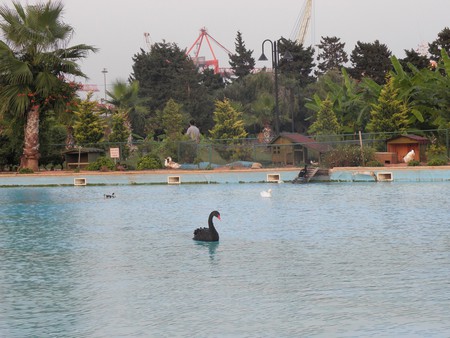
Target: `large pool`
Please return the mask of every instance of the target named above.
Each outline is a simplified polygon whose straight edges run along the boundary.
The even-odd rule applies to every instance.
[[[8,188],[0,189],[0,337],[431,337],[450,337],[450,331],[450,183],[391,183],[326,183],[301,185],[256,183],[249,184],[158,185],[152,186],[130,185],[120,186]],[[221,237],[219,243],[213,244],[193,242],[192,233],[197,226],[206,226],[209,213],[215,209],[221,211],[222,221],[215,221]],[[259,192],[272,188],[272,198],[262,198]],[[107,200],[102,196],[114,192],[117,198]]]

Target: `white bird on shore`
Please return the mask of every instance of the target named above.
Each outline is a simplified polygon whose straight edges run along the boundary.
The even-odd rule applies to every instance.
[[[410,161],[414,160],[415,156],[415,152],[416,151],[412,150],[406,154],[403,159],[405,163],[409,163]]]
[[[269,198],[272,197],[272,190],[270,189],[266,190],[268,191],[264,191],[260,192],[261,197],[265,197]]]
[[[167,157],[166,159],[165,157],[165,162],[164,164],[166,168],[174,169],[178,169],[182,166],[181,165],[173,161],[171,157]]]

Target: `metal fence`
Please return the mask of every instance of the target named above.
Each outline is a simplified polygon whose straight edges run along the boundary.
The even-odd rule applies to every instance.
[[[354,133],[356,134],[324,135],[313,137],[309,137],[308,142],[292,142],[288,143],[278,142],[276,137],[269,142],[262,142],[261,138],[231,139],[214,140],[204,139],[199,143],[183,141],[173,142],[143,141],[131,143],[117,143],[105,142],[94,144],[87,144],[79,145],[80,147],[102,149],[108,157],[111,149],[118,148],[120,156],[117,160],[127,164],[131,167],[135,166],[137,159],[148,154],[152,154],[158,156],[162,162],[169,156],[176,162],[192,164],[207,163],[222,165],[238,162],[257,162],[266,167],[285,165],[302,165],[321,160],[321,155],[340,146],[353,146],[365,149],[369,148],[379,152],[386,151],[387,140],[402,135],[398,133]],[[437,144],[445,148],[447,158],[449,154],[449,130],[430,130],[426,131],[416,131],[408,133],[428,138],[428,145]],[[55,149],[59,151],[65,150],[63,145],[55,145]]]

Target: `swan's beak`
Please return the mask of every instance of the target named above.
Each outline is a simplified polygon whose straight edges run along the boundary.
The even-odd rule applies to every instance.
[[[219,215],[216,217],[220,220],[221,220],[220,215]]]

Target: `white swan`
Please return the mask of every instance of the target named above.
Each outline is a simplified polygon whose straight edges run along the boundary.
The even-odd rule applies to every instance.
[[[403,159],[405,163],[409,163],[410,161],[414,160],[415,155],[415,151],[413,150],[412,150],[406,154]]]
[[[172,169],[178,169],[182,166],[181,165],[173,161],[171,157],[167,157],[166,159],[165,157],[165,164],[164,162],[165,167]]]
[[[270,189],[266,190],[268,191],[264,191],[260,192],[261,197],[268,197],[268,198],[272,197],[272,190]]]

